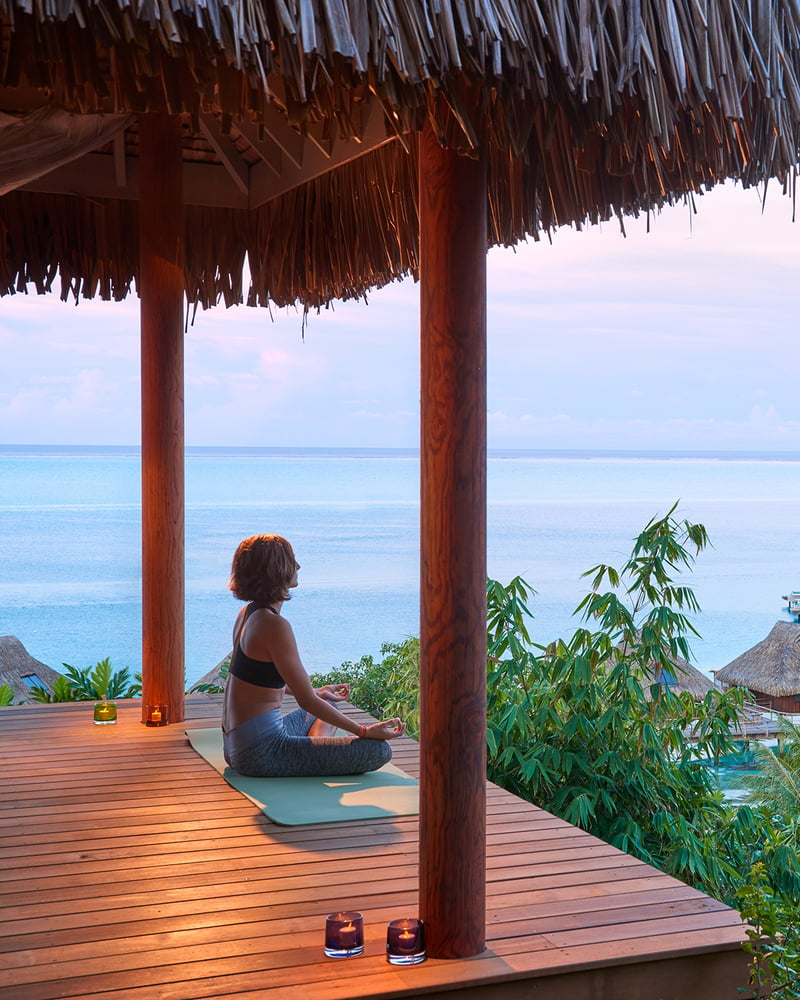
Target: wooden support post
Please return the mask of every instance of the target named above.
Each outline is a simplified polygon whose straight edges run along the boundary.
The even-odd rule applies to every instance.
[[[140,263],[139,290],[141,306],[142,476],[143,720],[146,704],[168,705],[170,723],[184,720],[184,407],[183,318],[184,283],[182,261],[183,221],[181,119],[161,113],[140,116]]]
[[[476,955],[485,949],[486,615],[486,301],[487,187],[485,157],[472,161],[440,147],[429,125],[422,136],[420,156],[421,334],[421,684],[420,912],[425,921],[428,954],[439,959]]]

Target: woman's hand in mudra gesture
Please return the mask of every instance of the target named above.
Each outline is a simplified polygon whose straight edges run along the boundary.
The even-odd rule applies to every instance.
[[[327,684],[322,687],[315,689],[318,696],[329,701],[336,702],[346,700],[350,694],[350,686],[347,682],[340,684]]]
[[[401,722],[400,718],[394,718],[384,721],[380,721],[365,727],[366,732],[363,738],[383,740],[390,740],[404,734],[406,730],[406,723]]]
[[[401,735],[406,732],[406,724],[397,718],[377,722],[370,725],[361,727],[360,738],[379,740],[389,740]],[[328,701],[335,702],[346,700],[350,694],[350,686],[347,682],[340,684],[328,684],[314,690],[320,698]]]

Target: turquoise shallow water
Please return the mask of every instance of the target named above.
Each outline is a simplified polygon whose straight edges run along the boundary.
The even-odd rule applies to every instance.
[[[488,573],[504,581],[520,573],[536,588],[534,635],[545,642],[576,627],[571,612],[586,590],[580,574],[599,562],[620,563],[646,521],[680,499],[683,515],[706,524],[714,547],[701,556],[691,579],[704,611],[696,623],[704,638],[693,644],[694,662],[705,671],[718,668],[762,638],[777,619],[787,617],[780,596],[800,586],[800,455],[650,455],[504,452],[491,455],[489,463]],[[300,585],[288,609],[308,668],[323,669],[380,649],[380,644],[418,633],[418,460],[414,452],[256,449],[188,449],[186,459],[187,681],[194,681],[228,652],[230,627],[238,605],[226,590],[231,554],[243,536],[274,530],[291,538],[301,563]],[[140,459],[136,448],[41,448],[0,446],[0,634],[16,634],[34,656],[57,669],[63,662],[83,666],[109,655],[115,665],[140,669]]]
[[[739,803],[743,801],[748,793],[747,789],[741,787],[739,780],[743,775],[756,773],[756,768],[742,765],[736,766],[724,766],[713,767],[713,773],[717,784],[727,801],[733,803]]]

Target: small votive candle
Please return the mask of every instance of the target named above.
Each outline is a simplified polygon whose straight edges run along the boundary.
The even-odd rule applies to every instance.
[[[426,957],[425,949],[423,921],[417,918],[399,918],[389,922],[387,928],[387,944],[386,949],[388,963],[395,965],[413,965],[424,961]]]
[[[147,705],[145,713],[145,726],[158,727],[167,725],[169,721],[168,714],[168,706],[164,705]]]
[[[102,725],[115,724],[117,720],[117,707],[115,702],[106,700],[95,702],[93,720],[95,725]]]
[[[363,917],[361,913],[349,911],[330,914],[326,919],[325,940],[324,952],[326,956],[335,958],[352,957],[363,954],[364,948]]]

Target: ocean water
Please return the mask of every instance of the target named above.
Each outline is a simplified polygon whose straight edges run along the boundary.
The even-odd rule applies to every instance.
[[[496,452],[489,456],[488,570],[503,582],[520,573],[535,588],[533,634],[542,643],[571,632],[579,622],[571,613],[588,588],[580,574],[601,562],[619,566],[644,523],[680,500],[680,515],[706,525],[713,547],[701,554],[686,582],[694,588],[703,610],[694,621],[703,638],[692,642],[693,663],[706,673],[721,667],[765,636],[776,620],[788,618],[781,595],[800,586],[800,455]],[[306,667],[322,671],[418,633],[418,457],[411,451],[373,451],[189,448],[186,455],[186,678],[193,683],[229,652],[231,624],[239,606],[227,589],[231,556],[241,538],[257,532],[278,532],[291,539],[301,564],[300,585],[284,611],[292,620]],[[136,448],[0,446],[0,634],[16,635],[34,657],[59,670],[62,662],[85,667],[108,655],[115,667],[141,668],[140,456]]]

